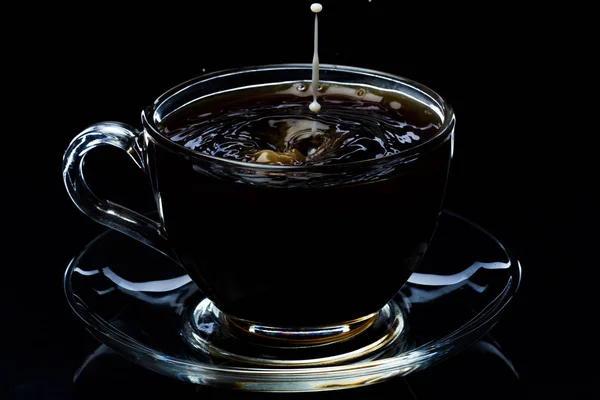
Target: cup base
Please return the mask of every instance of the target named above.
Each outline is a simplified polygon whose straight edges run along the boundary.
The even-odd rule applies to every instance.
[[[249,366],[253,365],[287,367],[302,367],[332,365],[377,357],[391,348],[398,351],[406,347],[402,343],[405,330],[405,322],[400,306],[393,301],[389,302],[378,312],[347,322],[328,326],[296,328],[267,326],[230,316],[220,311],[210,299],[203,299],[186,318],[182,334],[185,341],[196,350],[211,357],[218,357],[234,366]]]

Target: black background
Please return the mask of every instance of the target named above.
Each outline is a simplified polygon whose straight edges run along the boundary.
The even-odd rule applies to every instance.
[[[592,304],[595,274],[597,185],[593,172],[593,109],[572,97],[581,84],[584,65],[579,57],[586,35],[574,28],[568,40],[558,21],[578,22],[564,10],[528,9],[500,2],[464,6],[365,1],[324,1],[321,17],[320,61],[365,67],[402,75],[428,85],[449,101],[457,113],[456,149],[445,206],[481,224],[510,246],[522,261],[525,276],[520,292],[501,322],[491,333],[519,373],[518,379],[501,364],[477,356],[477,347],[435,368],[410,377],[411,391],[402,379],[362,390],[312,396],[316,397],[387,398],[577,398],[592,390],[597,331],[591,327],[598,309]],[[312,55],[312,16],[307,1],[252,2],[214,1],[179,4],[172,2],[138,5],[78,2],[69,7],[28,5],[14,15],[17,22],[4,43],[4,92],[1,184],[2,234],[0,396],[15,399],[132,397],[137,398],[219,398],[234,395],[225,391],[199,389],[143,370],[113,356],[86,371],[87,375],[74,385],[72,377],[87,355],[97,347],[67,306],[60,283],[68,262],[104,228],[80,214],[67,196],[61,180],[61,158],[70,140],[88,125],[105,120],[117,120],[140,127],[139,112],[165,90],[203,72],[239,66],[287,62],[310,62]],[[145,177],[118,151],[101,149],[89,156],[89,180],[99,194],[143,212],[154,207]]]

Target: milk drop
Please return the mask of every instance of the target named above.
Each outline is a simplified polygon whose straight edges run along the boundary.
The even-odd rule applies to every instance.
[[[309,106],[309,110],[316,113],[320,111],[321,107],[317,100],[318,89],[319,85],[319,68],[318,45],[318,15],[323,9],[322,5],[318,3],[313,3],[310,8],[313,13],[315,13],[314,36],[314,50],[312,66],[312,80],[313,102]]]

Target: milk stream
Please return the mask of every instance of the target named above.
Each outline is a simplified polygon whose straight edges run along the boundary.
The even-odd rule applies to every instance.
[[[313,102],[309,105],[309,109],[313,112],[318,113],[322,106],[318,103],[317,98],[319,83],[319,68],[318,45],[318,15],[323,9],[322,5],[318,3],[313,3],[311,6],[311,10],[315,14],[314,33],[314,49],[312,65],[312,82]]]

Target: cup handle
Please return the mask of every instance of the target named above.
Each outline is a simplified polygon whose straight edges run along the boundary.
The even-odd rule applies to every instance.
[[[106,145],[116,147],[125,151],[142,171],[146,172],[143,149],[138,142],[139,131],[132,127],[118,122],[103,122],[90,126],[73,139],[63,157],[63,179],[68,193],[75,205],[86,215],[97,222],[127,235],[153,248],[172,259],[176,260],[167,242],[165,230],[162,224],[120,205],[107,200],[99,199],[88,186],[83,175],[83,168],[85,156],[89,151],[97,147]]]

